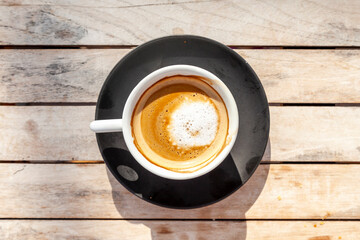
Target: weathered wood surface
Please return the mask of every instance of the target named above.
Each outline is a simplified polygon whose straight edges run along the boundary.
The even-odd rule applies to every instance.
[[[96,102],[98,94],[105,79],[118,60],[128,53],[131,49],[106,49],[78,50],[67,49],[63,50],[0,50],[0,102]],[[269,102],[276,103],[360,103],[360,50],[266,50],[235,50],[248,61],[260,78],[266,91]]]
[[[12,221],[0,221],[0,235],[5,236],[5,239],[23,239],[34,240],[41,239],[45,240],[50,239],[78,239],[127,240],[162,239],[166,240],[171,239],[214,239],[260,240],[286,240],[290,239],[295,240],[337,240],[342,239],[353,240],[357,240],[360,233],[360,222],[332,221],[323,222],[315,221],[244,221],[208,222],[194,221],[190,222],[182,221],[130,221],[116,220],[100,221],[96,220],[92,221],[84,220],[63,221],[33,220],[16,220]]]
[[[136,197],[115,180],[101,160],[94,134],[87,127],[94,116],[95,106],[0,106],[0,157],[0,161],[29,161],[43,164],[3,162],[0,166],[0,239],[249,239],[301,239],[316,240],[359,239],[360,233],[360,174],[360,140],[360,107],[271,107],[271,126],[270,141],[262,162],[347,162],[352,164],[261,164],[247,184],[225,200],[210,206],[193,210],[173,210],[152,205]],[[95,103],[103,81],[116,63],[135,46],[157,37],[175,34],[194,34],[212,38],[228,45],[241,46],[329,46],[334,47],[360,46],[360,2],[351,0],[280,1],[190,0],[78,1],[58,0],[0,0],[0,45],[8,47],[14,45],[34,46],[53,45],[57,46],[98,45],[103,49],[40,49],[32,50],[0,49],[0,105],[4,103],[48,102],[53,103]],[[261,79],[270,103],[360,103],[360,53],[358,49],[337,50],[242,49],[236,51],[247,60]],[[77,162],[82,161],[99,162],[96,164],[51,164],[57,161]],[[209,221],[212,219],[239,219],[239,221]],[[104,49],[115,45],[128,48],[120,49]]]
[[[89,161],[102,160],[96,142],[95,134],[90,131],[89,124],[94,118],[95,106],[0,106],[0,160],[63,161],[82,160]],[[354,107],[270,107],[271,117],[270,144],[262,161],[290,161],[301,162],[305,161],[319,162],[323,161],[346,162],[360,162],[360,127],[359,123],[360,115],[360,108]]]
[[[99,150],[97,146],[95,134],[89,128],[89,124],[95,117],[95,106],[28,106],[0,106],[0,160],[37,160],[48,161],[81,160],[98,160],[102,159]]]
[[[261,164],[255,173],[245,185],[228,198],[210,206],[192,210],[177,210],[164,208],[153,205],[142,200],[126,190],[106,169],[104,164],[5,164],[0,164],[0,199],[1,203],[0,218],[78,218],[175,219],[313,219],[321,220],[323,218],[331,219],[360,219],[360,189],[357,185],[360,181],[360,165],[314,164],[310,165],[286,164]]]
[[[320,0],[310,1],[301,0],[272,2],[257,0],[237,1],[233,0],[219,1],[138,1],[134,2],[100,1],[40,1],[3,0],[0,4],[0,44],[5,45],[137,45],[154,38],[174,34],[190,34],[201,35],[215,39],[229,45],[326,46],[360,46],[360,14],[360,2],[349,0],[342,1],[330,0],[324,1]]]
[[[359,123],[360,113],[360,108],[354,107],[290,107],[286,108],[280,107],[270,107],[271,117],[270,137],[271,149],[271,157],[267,157],[273,161],[329,161],[358,162],[360,159],[360,127]]]

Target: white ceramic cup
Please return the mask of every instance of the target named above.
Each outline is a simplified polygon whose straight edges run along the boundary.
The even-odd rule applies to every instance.
[[[137,162],[149,171],[159,176],[170,179],[179,180],[183,180],[195,178],[203,175],[215,169],[227,156],[230,152],[236,139],[238,131],[239,119],[237,106],[235,100],[230,91],[220,79],[208,71],[201,68],[189,65],[171,65],[157,70],[151,73],[141,80],[138,84],[132,91],[126,101],[123,112],[122,119],[98,120],[91,122],[90,127],[91,130],[97,133],[112,132],[123,132],[125,142],[130,152]],[[134,144],[134,140],[132,135],[131,120],[133,111],[139,99],[146,90],[158,81],[166,77],[174,75],[194,75],[204,77],[211,82],[211,86],[216,90],[223,100],[228,111],[229,125],[227,140],[227,144],[216,158],[206,166],[194,172],[186,173],[174,172],[158,166],[149,161],[142,155]]]

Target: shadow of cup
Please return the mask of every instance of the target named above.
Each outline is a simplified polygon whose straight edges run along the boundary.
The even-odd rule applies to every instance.
[[[123,218],[130,219],[132,224],[142,224],[151,229],[152,240],[166,237],[167,239],[180,238],[188,238],[196,236],[207,236],[211,237],[220,236],[225,239],[236,236],[236,239],[246,239],[246,212],[252,207],[263,190],[270,168],[270,164],[261,164],[249,180],[244,184],[241,179],[241,172],[245,168],[233,160],[230,154],[218,168],[214,170],[206,177],[199,177],[194,186],[194,181],[182,181],[168,180],[164,182],[163,178],[152,175],[140,166],[127,150],[116,148],[106,148],[104,154],[111,159],[110,164],[114,164],[111,168],[116,169],[119,181],[126,184],[121,185],[107,169],[107,173],[112,189],[112,197],[117,210]],[[170,204],[179,208],[188,204],[194,205],[200,208],[186,209],[175,209],[162,207],[143,201],[139,198],[149,201],[155,201],[160,204]],[[262,161],[271,161],[271,145],[269,140]],[[250,170],[257,166],[250,165],[257,163],[259,159],[248,159],[245,171]],[[207,221],[217,219],[230,219],[235,221],[235,229],[233,224],[225,224],[221,221]],[[204,201],[209,201],[209,197],[221,201],[204,207]],[[144,219],[154,220],[169,219],[177,219],[181,221],[149,221]],[[124,186],[132,190],[137,197],[125,190]],[[121,162],[116,161],[116,156],[122,156]],[[186,219],[197,219],[197,221],[182,221]],[[198,183],[202,188],[195,187]],[[238,189],[239,184],[244,186]],[[221,180],[226,179],[227,183]]]

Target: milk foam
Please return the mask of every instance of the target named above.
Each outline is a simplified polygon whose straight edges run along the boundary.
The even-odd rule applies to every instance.
[[[201,101],[194,102],[184,102],[172,113],[170,123],[167,127],[171,137],[170,142],[174,145],[183,148],[197,147],[204,146],[211,144],[215,137],[217,133],[218,127],[218,115],[215,106],[208,101],[207,102]]]

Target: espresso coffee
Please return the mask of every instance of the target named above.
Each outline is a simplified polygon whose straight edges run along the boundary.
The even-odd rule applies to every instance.
[[[176,172],[194,172],[205,166],[215,159],[225,146],[228,132],[229,119],[226,107],[221,97],[211,86],[211,82],[199,76],[187,76],[178,75],[167,77],[157,82],[145,91],[137,103],[133,112],[131,123],[133,136],[135,145],[145,158],[157,166]]]

